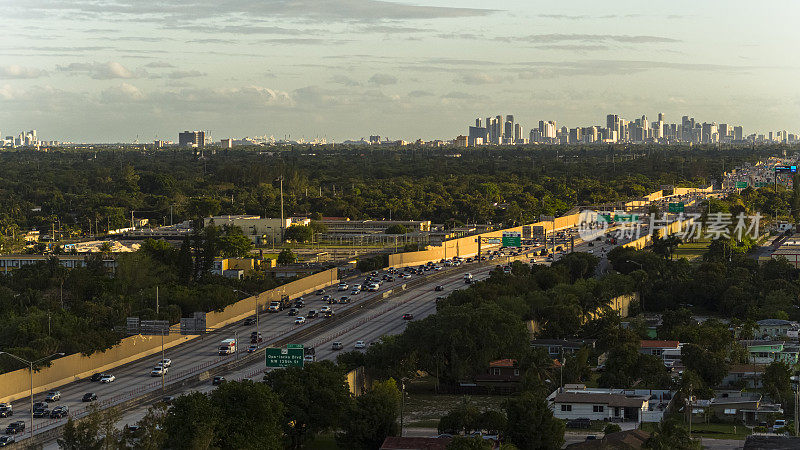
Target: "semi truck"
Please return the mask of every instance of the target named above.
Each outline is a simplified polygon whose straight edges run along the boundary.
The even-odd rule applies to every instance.
[[[228,355],[232,354],[236,352],[236,340],[231,338],[232,339],[226,339],[221,342],[219,349],[219,355]]]
[[[464,280],[465,284],[471,284],[473,280],[473,275],[470,273],[468,273],[464,275]]]
[[[280,301],[271,301],[268,307],[268,312],[272,313],[279,312],[290,306],[290,300],[288,295],[283,295]]]

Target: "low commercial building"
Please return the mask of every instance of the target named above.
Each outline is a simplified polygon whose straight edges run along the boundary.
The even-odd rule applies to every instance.
[[[283,232],[291,226],[302,225],[310,225],[310,219],[302,217],[292,217],[284,219],[276,218],[265,218],[255,215],[229,215],[227,216],[216,216],[204,218],[204,226],[214,225],[217,226],[236,226],[242,229],[244,235],[256,244],[267,244],[280,241]]]
[[[62,267],[69,268],[86,267],[93,255],[79,254],[77,255],[4,255],[0,256],[0,273],[7,273],[22,267],[29,265],[33,265],[44,262],[48,262],[51,258],[57,260]],[[103,266],[110,272],[115,272],[116,266],[116,260],[111,256],[105,256],[102,260]]]
[[[592,420],[618,422],[660,422],[671,403],[674,397],[674,393],[667,390],[643,389],[610,389],[588,388],[580,384],[577,388],[559,388],[548,396],[548,404],[556,418],[567,420],[586,418]]]
[[[371,234],[384,233],[385,230],[393,226],[402,226],[407,229],[409,233],[426,233],[431,231],[431,220],[419,221],[377,220],[352,220],[342,217],[323,217],[322,222],[328,229],[327,234]]]

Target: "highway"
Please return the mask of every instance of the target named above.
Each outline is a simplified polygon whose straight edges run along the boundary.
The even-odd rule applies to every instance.
[[[385,282],[377,292],[366,292],[351,297],[349,292],[336,292],[336,286],[328,287],[325,292],[337,298],[345,294],[352,298],[350,304],[332,306],[337,315],[354,308],[362,308],[365,301],[382,295],[391,289],[397,291],[401,285],[409,283],[415,279],[435,277],[407,290],[395,293],[371,307],[345,318],[335,318],[335,326],[320,333],[314,333],[296,343],[315,347],[317,360],[334,359],[339,352],[331,349],[331,341],[341,341],[345,351],[353,350],[356,341],[363,340],[368,344],[385,335],[401,333],[408,322],[401,319],[403,314],[412,313],[416,321],[435,312],[435,298],[458,288],[464,288],[463,273],[470,272],[479,280],[486,277],[495,264],[503,264],[507,258],[498,258],[483,266],[469,263],[456,268],[448,268],[441,272],[430,271],[420,275],[413,275],[411,280],[396,279],[393,283]],[[173,362],[165,381],[168,395],[176,395],[170,385],[230,360],[247,356],[250,332],[256,330],[255,326],[243,326],[238,323],[167,350],[164,356]],[[115,382],[107,384],[82,380],[61,387],[62,400],[53,405],[68,405],[73,416],[84,412],[87,404],[81,402],[81,397],[88,392],[96,393],[103,408],[139,397],[149,392],[159,391],[161,377],[151,377],[150,372],[161,357],[160,353],[108,371],[117,377]],[[288,316],[285,311],[280,313],[261,313],[258,329],[266,339],[262,346],[308,327],[312,323],[331,319],[310,319],[306,325],[294,326],[294,316]],[[231,381],[246,378],[260,379],[264,370],[263,354],[233,371],[221,374]],[[25,398],[13,403],[15,415],[0,424],[3,428],[8,422],[22,420],[26,421],[26,433],[17,437],[23,439],[29,436],[29,400]],[[218,357],[217,350],[220,340],[237,337],[239,341],[238,355]],[[143,405],[124,412],[119,425],[133,424],[145,414],[150,405]],[[575,251],[592,251],[601,258],[612,245],[595,241],[593,246],[577,240]],[[34,419],[34,432],[38,433],[62,425],[66,420]],[[319,310],[325,304],[319,295],[305,296],[306,306],[301,309],[300,315],[311,309]],[[184,386],[180,393],[196,390],[206,392],[213,389],[209,380]],[[527,262],[532,252],[542,248],[538,246],[515,258]],[[435,285],[444,285],[444,292],[434,292]],[[44,394],[35,396],[35,401],[43,400]],[[546,263],[543,258],[537,258],[539,263]],[[360,276],[357,282],[364,281]]]

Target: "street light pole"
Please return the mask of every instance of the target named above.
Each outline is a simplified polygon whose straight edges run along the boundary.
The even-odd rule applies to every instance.
[[[64,353],[56,353],[40,359],[35,361],[29,361],[27,360],[7,352],[0,351],[0,355],[5,354],[19,361],[29,365],[30,375],[30,435],[33,439],[33,402],[33,366],[37,363],[44,361],[51,358],[55,356],[64,356]]]

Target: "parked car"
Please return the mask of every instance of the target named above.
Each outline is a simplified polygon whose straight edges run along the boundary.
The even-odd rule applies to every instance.
[[[60,391],[56,390],[52,391],[50,391],[46,394],[45,401],[48,402],[56,402],[60,400],[61,396],[61,395]]]
[[[65,405],[62,405],[57,407],[50,411],[50,418],[55,419],[63,418],[67,416],[69,412],[69,407]]]
[[[295,318],[295,325],[299,325],[307,323],[306,322],[306,318],[302,316],[299,316]]]
[[[212,380],[212,385],[220,385],[226,382],[226,379],[222,376],[215,376]]]
[[[784,419],[776,419],[773,425],[772,430],[773,432],[777,432],[782,428],[786,427],[786,420]]]
[[[342,350],[344,347],[342,343],[338,341],[336,341],[332,343],[332,350]]]
[[[110,374],[105,374],[100,380],[101,383],[111,383],[115,381],[116,379],[116,377],[114,375]]]
[[[82,398],[82,402],[92,402],[97,400],[97,395],[94,393],[86,393]]]
[[[366,345],[364,341],[360,340],[354,344],[355,349],[362,349],[366,348]]]

